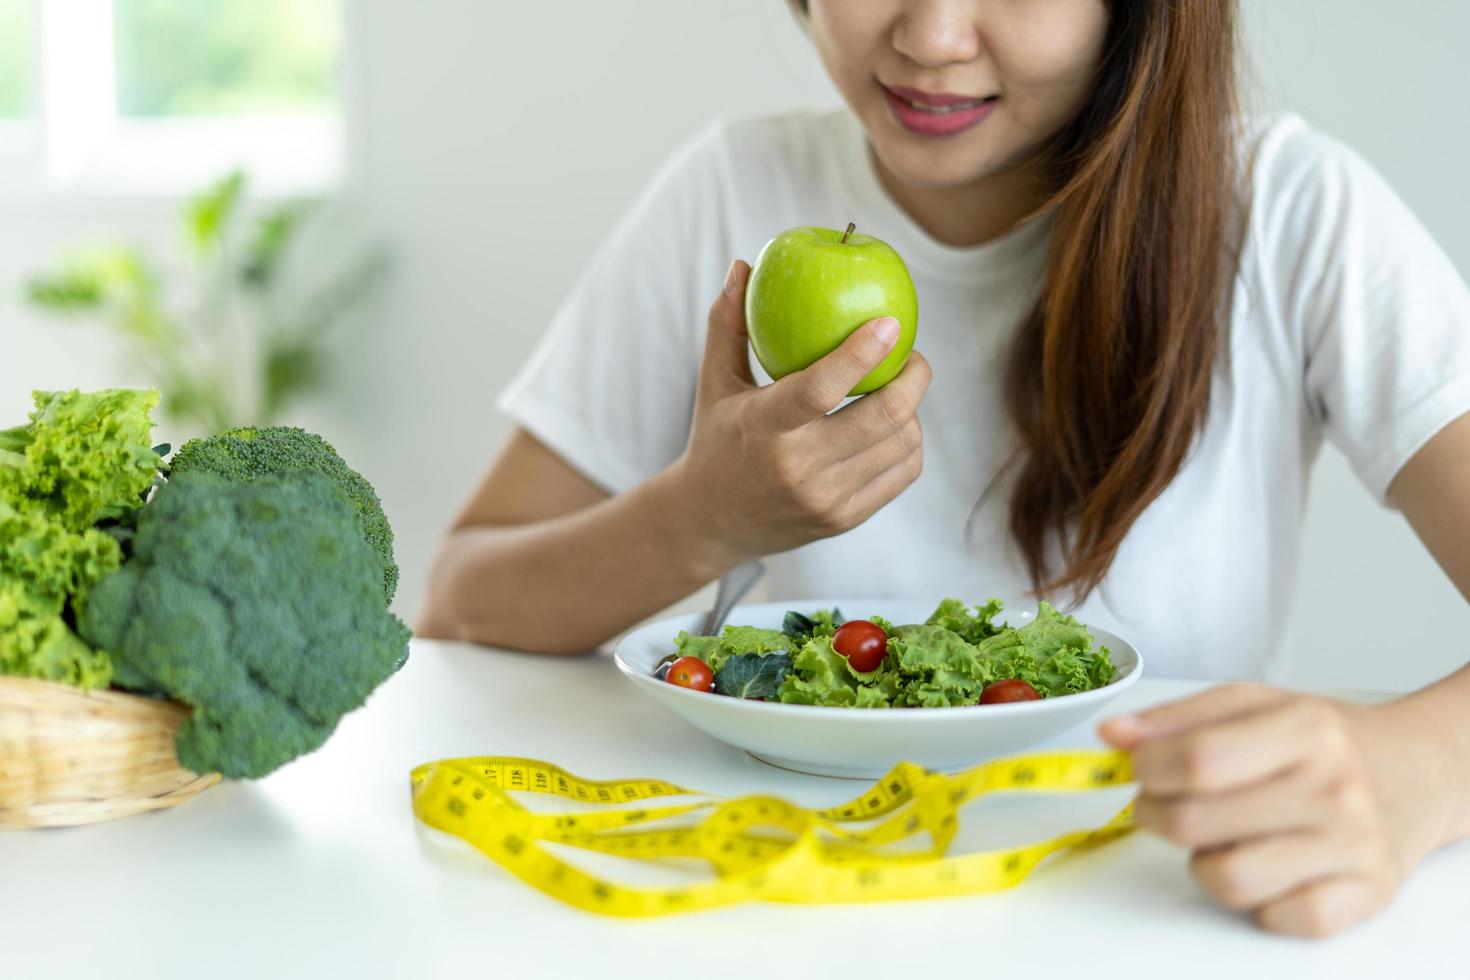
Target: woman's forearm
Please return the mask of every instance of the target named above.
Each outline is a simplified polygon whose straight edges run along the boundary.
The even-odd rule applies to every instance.
[[[1442,829],[1435,844],[1442,845],[1470,837],[1470,666],[1466,666],[1437,682],[1383,707],[1387,732],[1397,732],[1404,746],[1402,765],[1419,769],[1420,783],[1425,789],[1422,805],[1436,807]]]
[[[420,635],[549,653],[569,653],[590,650],[642,619],[716,579],[739,561],[696,525],[674,470],[668,470],[631,490],[574,513],[546,521],[516,526],[469,526],[452,531],[438,553],[430,577],[430,590],[419,625]]]

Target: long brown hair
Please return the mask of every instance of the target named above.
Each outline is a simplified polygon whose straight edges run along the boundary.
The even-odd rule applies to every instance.
[[[1038,594],[1065,592],[1080,600],[1100,585],[1133,523],[1179,473],[1206,420],[1219,347],[1220,322],[1235,249],[1231,211],[1235,200],[1236,0],[1109,0],[1110,18],[1103,56],[1089,99],[1039,161],[1053,192],[1042,209],[1055,215],[1041,299],[1011,348],[1005,383],[1006,402],[1020,441],[1008,468],[1014,471],[1009,527]],[[1059,544],[1062,566],[1053,568],[1048,548]],[[806,0],[789,0],[800,18],[806,15]]]

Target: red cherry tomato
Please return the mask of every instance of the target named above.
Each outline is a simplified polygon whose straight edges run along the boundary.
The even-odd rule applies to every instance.
[[[833,639],[833,648],[840,654],[847,657],[853,669],[865,673],[876,670],[883,660],[886,653],[887,635],[883,628],[869,621],[855,620],[845,623],[836,630]]]
[[[979,699],[979,704],[986,704],[1038,700],[1040,696],[1033,686],[1024,680],[1012,678],[993,682],[985,687]]]
[[[713,686],[713,675],[708,665],[697,657],[685,656],[674,661],[670,666],[665,679],[669,683],[695,690],[709,692]]]

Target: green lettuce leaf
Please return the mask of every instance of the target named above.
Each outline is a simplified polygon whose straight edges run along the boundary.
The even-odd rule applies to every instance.
[[[150,411],[158,402],[158,392],[114,389],[94,392],[34,392],[29,423],[0,432],[0,674],[63,682],[83,687],[102,687],[112,680],[112,658],[81,640],[71,628],[84,610],[91,587],[122,564],[122,548],[115,537],[95,527],[98,522],[123,520],[135,514],[158,474],[159,456],[152,448]]]
[[[719,637],[694,635],[681,630],[674,640],[678,656],[694,656],[708,664],[710,660],[710,656],[718,646],[720,641]]]
[[[847,659],[833,649],[831,636],[816,636],[803,645],[793,660],[793,669],[781,685],[780,698],[782,702],[834,706],[851,706],[856,704],[858,680]]]
[[[906,688],[897,703],[912,706],[949,706],[975,703],[984,687],[995,676],[991,667],[980,655],[978,650],[955,632],[943,626],[925,624],[896,627],[889,641],[889,650],[906,682]]]
[[[798,648],[813,636],[834,635],[836,627],[845,622],[839,609],[819,610],[808,616],[796,611],[788,611],[784,617],[782,631],[793,640],[793,648]]]
[[[1093,685],[1087,661],[1083,658],[1090,656],[1075,647],[1067,646],[1061,648],[1053,655],[1041,663],[1038,671],[1040,684],[1033,684],[1045,696],[1057,696],[1069,693],[1076,693],[1092,689]]]
[[[136,510],[158,474],[159,458],[152,450],[150,412],[160,399],[157,390],[110,389],[91,393],[77,391],[32,393],[35,406],[28,425],[0,433],[0,450],[5,452],[0,480],[0,496],[19,510],[45,510],[69,530],[81,531],[103,520],[120,518]]]
[[[861,708],[887,708],[893,706],[893,699],[896,695],[898,690],[898,682],[896,673],[889,672],[877,684],[862,684],[856,690],[856,698],[854,706]]]
[[[995,625],[993,621],[1002,609],[1002,603],[995,598],[985,604],[973,607],[973,611],[958,599],[945,598],[925,622],[929,625],[940,626],[950,630],[971,644],[977,644],[983,640],[1000,632],[1003,627]]]
[[[896,707],[952,707],[976,704],[981,688],[976,688],[972,691],[968,685],[958,686],[948,686],[938,681],[914,679],[902,689],[894,703]]]
[[[714,685],[717,692],[724,695],[740,698],[768,698],[776,696],[785,678],[792,668],[792,659],[788,654],[782,653],[761,654],[747,653],[728,656],[719,671],[714,674]]]
[[[725,627],[721,635],[720,646],[731,655],[746,653],[760,654],[790,651],[794,646],[791,638],[781,631],[745,626],[731,626]]]
[[[83,688],[107,687],[113,676],[113,662],[106,652],[91,647],[77,636],[59,615],[36,615],[19,611],[26,601],[11,584],[0,582],[0,674],[71,684]]]
[[[981,674],[982,666],[975,647],[963,640],[959,635],[944,627],[924,624],[897,626],[890,637],[888,648],[901,672],[906,675],[928,675],[937,670],[942,669],[978,678]]]
[[[708,664],[713,672],[718,673],[729,657],[742,654],[765,655],[775,653],[789,653],[796,647],[791,638],[781,631],[734,625],[726,626],[719,637],[699,636],[681,630],[674,641],[680,656],[695,656]]]
[[[1092,638],[1086,627],[1073,617],[1059,613],[1049,602],[1041,601],[1038,605],[1037,617],[1018,631],[1027,648],[1038,658],[1051,657],[1064,647],[1072,647],[1080,651],[1091,650]]]
[[[1027,680],[1044,698],[1090,690],[1108,683],[1117,671],[1105,647],[1093,652],[1091,633],[1073,617],[1061,615],[1052,605],[1043,601],[1039,605],[1036,619],[1019,629],[1009,628],[979,644],[976,651],[989,664],[996,679],[1015,678]]]
[[[61,682],[89,688],[106,686],[112,678],[112,662],[105,652],[95,650],[75,635],[65,617],[69,602],[73,615],[80,615],[91,587],[122,564],[122,549],[111,536],[92,528],[78,533],[65,528],[55,519],[39,511],[22,513],[0,499],[0,674]]]
[[[718,673],[728,657],[745,654],[764,656],[768,654],[788,653],[794,648],[791,639],[781,631],[744,626],[726,626],[715,649],[711,652],[707,661],[714,672]]]

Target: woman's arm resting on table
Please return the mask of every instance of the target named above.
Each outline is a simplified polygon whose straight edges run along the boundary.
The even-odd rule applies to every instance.
[[[613,498],[525,431],[517,429],[442,543],[431,570],[429,591],[417,626],[418,635],[554,653],[580,652],[592,649],[632,621],[656,612],[723,573],[720,567],[700,563],[698,549],[673,518],[684,510],[665,498],[670,488],[660,476]]]
[[[1136,812],[1139,824],[1191,849],[1191,871],[1205,889],[1227,907],[1252,911],[1264,928],[1299,935],[1327,935],[1372,915],[1386,906],[1415,865],[1435,848],[1470,835],[1470,666],[1422,690],[1383,705],[1356,705],[1249,684],[1228,685],[1135,715],[1108,719],[1100,730],[1106,740],[1131,752],[1140,789]],[[1458,588],[1470,601],[1470,415],[1441,430],[1400,472],[1388,494]]]

